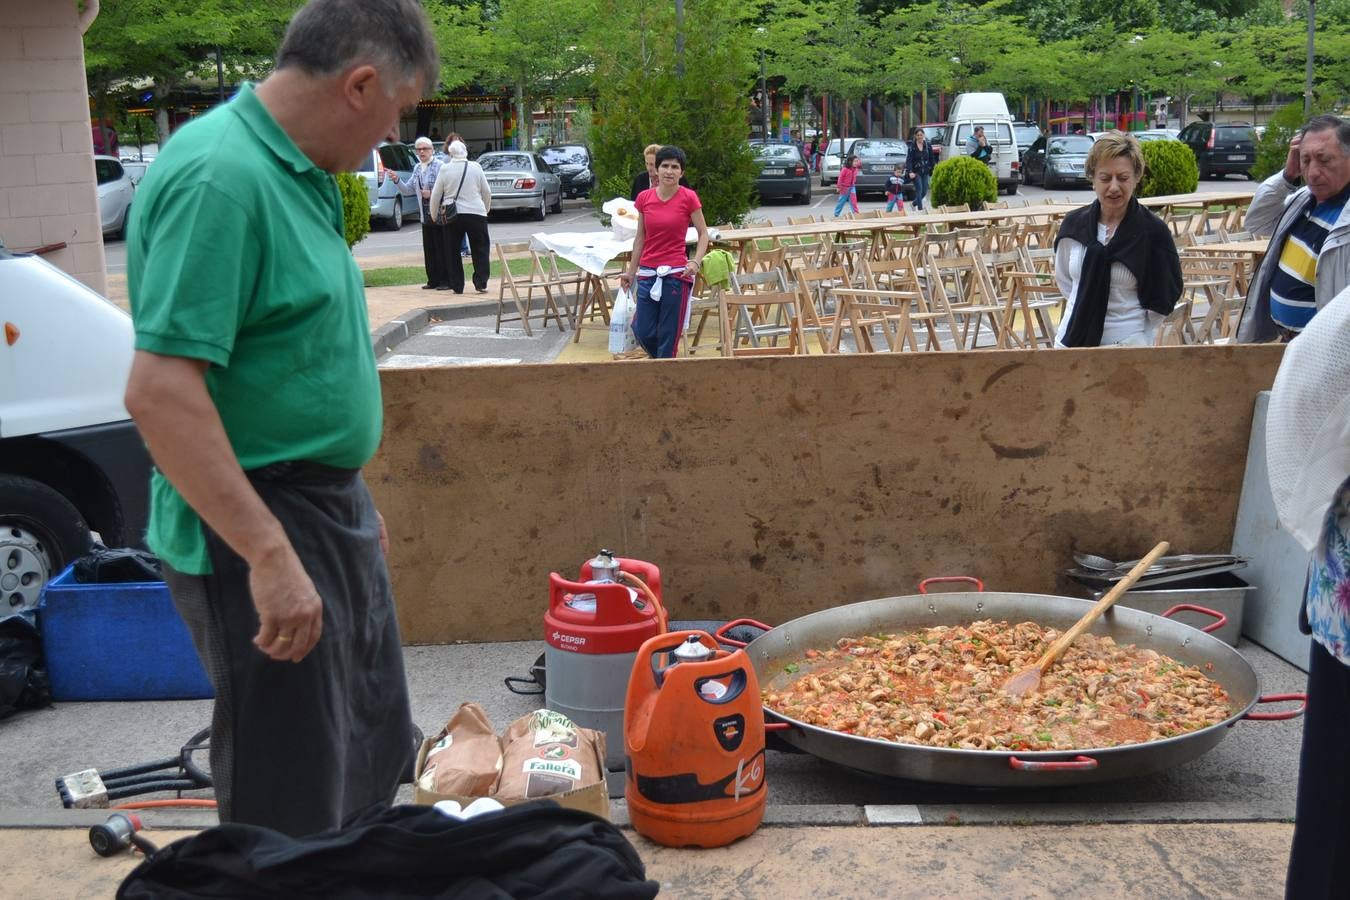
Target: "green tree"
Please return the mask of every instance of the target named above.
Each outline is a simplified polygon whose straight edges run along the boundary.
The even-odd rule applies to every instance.
[[[485,76],[510,85],[514,89],[522,147],[532,147],[532,109],[537,98],[568,94],[589,69],[591,61],[583,46],[584,34],[593,17],[590,0],[580,0],[570,5],[565,16],[556,8],[530,0],[497,0],[495,14],[487,23]]]
[[[673,7],[601,0],[590,40],[595,58],[594,82],[596,98],[591,140],[598,175],[608,187],[625,184],[642,166],[642,149],[650,143],[674,144],[684,149],[689,160],[685,175],[702,200],[705,217],[710,224],[739,221],[750,208],[755,169],[747,143],[747,97],[754,70],[746,29],[739,19],[735,0],[700,0],[685,7],[680,53]],[[597,206],[609,197],[595,195]]]
[[[166,100],[170,93],[190,77],[214,77],[217,47],[229,81],[270,70],[270,60],[296,4],[282,0],[121,0],[105,5],[84,39],[87,75],[96,110],[105,115],[116,103],[116,91],[140,79],[151,80],[158,136],[161,143],[170,136]]]

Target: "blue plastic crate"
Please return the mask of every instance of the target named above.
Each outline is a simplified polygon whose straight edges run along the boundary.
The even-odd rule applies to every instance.
[[[185,626],[172,603],[166,583],[146,582],[111,584],[81,584],[75,580],[72,565],[46,584],[39,605],[39,624],[54,701],[197,699],[213,697],[213,691]]]

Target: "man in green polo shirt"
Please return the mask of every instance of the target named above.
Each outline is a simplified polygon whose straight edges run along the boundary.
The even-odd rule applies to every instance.
[[[426,16],[417,0],[311,0],[290,22],[272,76],[175,133],[140,188],[128,232],[128,278],[138,348],[125,400],[156,462],[148,543],[165,564],[166,580],[216,689],[210,756],[221,818],[301,835],[337,826],[370,806],[391,802],[412,750],[412,728],[399,636],[383,553],[388,539],[359,471],[376,449],[382,432],[381,401],[360,274],[345,243],[341,200],[332,173],[353,170],[380,140],[397,140],[400,114],[436,84],[439,62]]]

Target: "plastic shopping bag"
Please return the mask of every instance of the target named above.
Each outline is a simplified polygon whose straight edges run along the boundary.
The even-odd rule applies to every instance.
[[[615,354],[628,352],[636,348],[636,339],[631,327],[636,311],[635,298],[630,290],[619,288],[611,311],[608,350]]]

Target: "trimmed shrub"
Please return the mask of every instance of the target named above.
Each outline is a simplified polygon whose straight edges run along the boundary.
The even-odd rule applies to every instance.
[[[345,238],[349,248],[364,238],[370,232],[370,205],[368,189],[364,181],[354,173],[344,172],[336,174],[337,184],[342,197],[345,229]]]
[[[1150,197],[1195,192],[1199,179],[1199,169],[1194,153],[1186,144],[1176,140],[1140,141],[1141,149],[1145,163],[1145,169],[1137,193],[1138,197]]]
[[[982,209],[985,202],[995,202],[998,194],[998,183],[995,175],[988,165],[967,156],[958,156],[939,163],[933,170],[930,187],[932,206],[969,204],[972,210]]]

